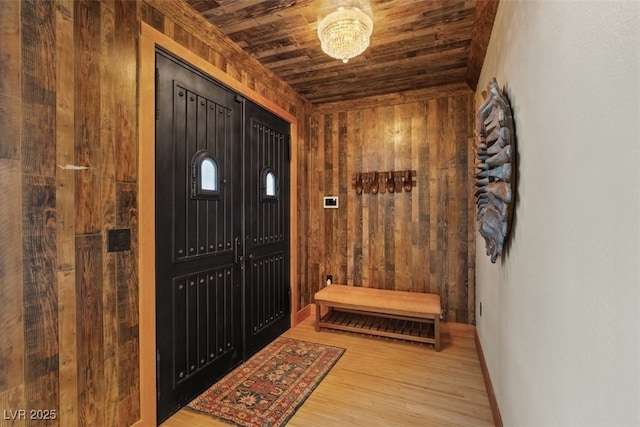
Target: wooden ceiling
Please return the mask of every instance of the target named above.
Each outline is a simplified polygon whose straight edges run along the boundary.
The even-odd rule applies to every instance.
[[[329,57],[321,49],[317,34],[317,25],[320,18],[335,8],[335,4],[344,0],[186,0],[191,6],[253,57],[277,75],[311,103],[316,104],[357,99],[463,83],[475,91],[499,0],[370,0],[374,24],[370,47],[362,54],[346,63]]]

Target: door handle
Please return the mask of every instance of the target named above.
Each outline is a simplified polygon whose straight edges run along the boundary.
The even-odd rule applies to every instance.
[[[242,266],[244,264],[245,260],[245,259],[244,255],[240,254],[240,241],[241,241],[240,237],[236,237],[234,240],[234,262]]]

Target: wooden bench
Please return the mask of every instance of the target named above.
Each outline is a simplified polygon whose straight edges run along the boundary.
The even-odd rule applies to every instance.
[[[316,314],[316,332],[322,328],[348,331],[434,344],[436,351],[440,351],[440,324],[441,305],[439,295],[422,293],[357,287],[340,285],[329,285],[315,294]],[[329,307],[329,312],[321,318],[321,306]]]

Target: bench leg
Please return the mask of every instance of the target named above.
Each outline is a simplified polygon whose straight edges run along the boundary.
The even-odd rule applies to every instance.
[[[320,330],[320,325],[319,327],[320,320],[321,308],[320,304],[316,302],[315,307],[316,305],[316,319],[315,328],[316,332],[319,332]]]
[[[435,345],[435,349],[436,351],[440,351],[440,320],[438,315],[437,314],[434,320],[434,331]]]

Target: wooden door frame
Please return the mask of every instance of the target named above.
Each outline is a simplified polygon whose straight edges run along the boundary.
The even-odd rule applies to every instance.
[[[134,426],[157,426],[156,406],[155,277],[155,107],[155,57],[156,45],[161,47],[195,66],[235,91],[290,123],[291,158],[290,167],[290,229],[291,326],[295,326],[297,319],[297,308],[294,304],[297,299],[297,289],[295,285],[297,274],[297,250],[296,241],[293,237],[297,228],[297,201],[296,197],[297,181],[297,118],[276,104],[227,74],[147,24],[141,22],[140,37],[138,82],[139,88],[138,114],[139,119],[138,162],[138,204],[139,250],[138,269],[139,311],[140,420]]]

